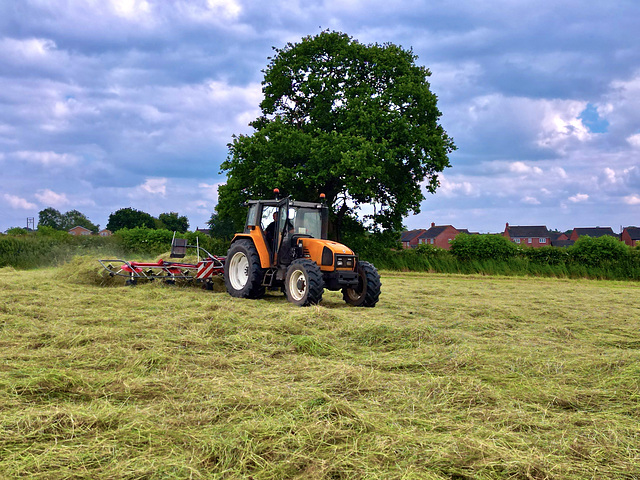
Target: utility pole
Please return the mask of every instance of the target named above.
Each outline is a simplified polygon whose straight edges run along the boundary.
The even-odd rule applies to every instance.
[[[35,221],[34,217],[27,217],[27,230],[35,230]]]

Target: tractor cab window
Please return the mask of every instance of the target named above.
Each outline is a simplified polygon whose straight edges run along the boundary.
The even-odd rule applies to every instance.
[[[277,214],[278,208],[274,206],[263,206],[260,224],[262,230],[265,234],[267,242],[270,248],[273,248],[273,244],[275,236],[275,234],[278,230],[276,222],[277,218]]]
[[[301,207],[297,208],[289,208],[289,218],[294,228],[294,233],[299,234],[304,234],[309,235],[315,238],[322,238],[322,219],[320,210],[311,208],[304,208]]]

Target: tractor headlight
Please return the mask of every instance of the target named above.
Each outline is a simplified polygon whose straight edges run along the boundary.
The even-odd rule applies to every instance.
[[[336,267],[339,268],[353,268],[355,263],[355,258],[354,256],[344,255],[336,255]]]

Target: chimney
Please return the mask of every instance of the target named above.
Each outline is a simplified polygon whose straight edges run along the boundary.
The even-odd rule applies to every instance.
[[[432,228],[435,227],[435,222],[432,222],[431,225]]]
[[[507,221],[506,223],[506,227],[508,230],[509,226],[509,224]]]

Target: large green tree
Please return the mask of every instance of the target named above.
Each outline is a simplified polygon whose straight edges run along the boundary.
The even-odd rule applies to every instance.
[[[189,227],[189,222],[187,216],[181,216],[176,212],[171,212],[167,213],[161,213],[158,218],[162,226],[168,230],[183,233],[187,231]]]
[[[77,210],[71,210],[63,214],[56,209],[49,207],[39,212],[39,218],[38,227],[49,227],[58,230],[66,231],[76,226],[82,226],[97,234],[98,230],[98,226],[92,223],[84,214]]]
[[[115,212],[110,214],[106,228],[114,232],[115,232],[123,228],[130,228],[143,227],[153,229],[157,228],[156,227],[155,219],[149,214],[129,207],[120,209]]]
[[[219,188],[218,214],[242,222],[246,210],[240,207],[249,198],[270,198],[275,187],[299,200],[316,201],[323,192],[330,208],[334,236],[338,237],[346,218],[355,215],[359,206],[370,205],[373,211],[361,211],[361,219],[381,230],[401,229],[403,218],[411,212],[419,212],[424,190],[434,192],[438,185],[438,172],[449,166],[448,154],[455,149],[454,143],[439,123],[441,113],[437,107],[437,97],[430,90],[428,69],[415,63],[417,57],[411,51],[392,44],[362,44],[343,33],[326,31],[276,50],[265,71],[263,87],[262,115],[249,124],[256,130],[250,135],[233,136],[228,157],[220,169],[227,174],[227,182]]]

